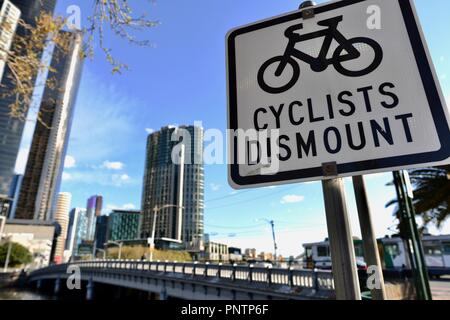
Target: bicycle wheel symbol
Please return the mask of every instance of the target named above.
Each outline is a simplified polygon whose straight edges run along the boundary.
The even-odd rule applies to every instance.
[[[299,61],[303,61],[310,65],[311,70],[315,72],[322,72],[326,70],[329,65],[333,65],[336,71],[342,75],[350,77],[360,77],[369,74],[379,67],[383,59],[383,52],[382,48],[375,40],[364,37],[346,38],[338,29],[338,25],[343,19],[342,15],[318,22],[317,24],[328,28],[308,34],[299,35],[295,33],[303,28],[302,24],[290,26],[284,33],[290,39],[283,55],[274,57],[263,63],[258,72],[257,78],[260,88],[266,92],[273,94],[279,94],[289,90],[298,82],[300,75],[300,70]],[[324,37],[322,47],[319,51],[319,56],[315,57],[309,55],[297,49],[296,44],[300,42],[320,37]],[[334,51],[331,58],[327,58],[333,40],[338,41],[338,46]],[[373,51],[373,57],[366,54]]]
[[[270,59],[263,64],[259,70],[258,75],[258,81],[260,88],[269,93],[275,94],[279,94],[289,90],[296,84],[300,76],[300,68],[296,60],[291,57],[287,58],[283,56],[278,56]],[[272,86],[266,83],[265,76],[267,70],[271,67],[276,67],[273,69],[278,69],[278,66],[285,61],[291,66],[293,71],[291,79],[285,84],[278,87]],[[282,77],[282,74],[278,75],[274,72],[273,76],[276,80]],[[283,72],[285,72],[287,68],[283,68]]]

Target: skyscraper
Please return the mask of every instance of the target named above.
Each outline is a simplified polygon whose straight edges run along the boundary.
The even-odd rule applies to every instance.
[[[85,240],[93,241],[95,237],[96,218],[100,216],[101,214],[103,201],[103,197],[99,195],[95,195],[95,196],[90,197],[87,202],[86,213],[87,211],[87,234]]]
[[[8,214],[8,218],[11,219],[15,219],[15,213],[17,205],[23,178],[23,175],[15,174],[17,175],[14,175],[10,190],[11,207]]]
[[[12,43],[21,14],[20,9],[16,6],[9,0],[4,0],[0,8],[0,82],[2,80],[6,63],[7,53],[10,50]]]
[[[109,216],[103,215],[97,217],[96,221],[95,236],[95,247],[103,249],[104,248],[104,244],[109,240],[108,237],[108,232]]]
[[[64,259],[64,253],[67,235],[69,222],[69,212],[71,201],[71,193],[61,192],[63,193],[59,193],[55,210],[55,221],[59,224],[61,228],[61,232],[56,241],[55,259],[54,257],[55,263],[62,263]]]
[[[13,178],[15,165],[20,145],[25,121],[10,117],[10,105],[15,102],[15,97],[9,95],[0,99],[0,202],[2,197],[6,197],[10,190],[11,183]],[[52,13],[55,6],[56,0],[41,0],[37,1],[23,0],[11,0],[9,1],[21,11],[21,18],[26,23],[32,26],[35,26],[36,17],[43,11]],[[6,67],[1,78],[0,97],[11,92],[14,85],[11,71]],[[26,29],[19,25],[16,30],[15,35],[22,36],[26,34]],[[0,8],[6,3],[6,0],[0,0]],[[14,50],[15,44],[13,39],[12,47]],[[24,106],[26,109],[30,106]]]
[[[203,238],[204,188],[203,147],[203,129],[196,126],[181,126],[177,128],[168,126],[163,128],[159,131],[149,135],[147,142],[146,160],[142,198],[142,216],[140,234],[141,238],[146,238],[152,235],[154,212],[155,206],[173,205],[177,206],[164,209],[158,212],[156,221],[155,238],[163,237],[180,240],[187,244]],[[179,147],[179,140],[178,136],[183,136],[184,146],[185,144],[183,166],[172,162],[172,152],[175,147]]]
[[[80,32],[68,33],[70,40],[69,50],[56,49],[52,58],[51,67],[54,71],[48,76],[55,80],[55,87],[47,87],[44,92],[40,110],[41,121],[37,122],[35,129],[15,215],[16,219],[28,219],[51,220],[56,199],[56,195],[59,191],[66,152],[72,121],[75,102],[80,80],[83,61],[81,56],[82,50],[82,36]]]
[[[87,219],[86,210],[81,208],[75,208],[70,211],[69,218],[69,223],[66,242],[65,247],[65,256],[69,258],[70,257],[78,253],[78,248],[84,239],[86,239],[87,233]]]

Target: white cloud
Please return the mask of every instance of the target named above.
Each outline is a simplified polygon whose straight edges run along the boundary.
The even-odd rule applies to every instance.
[[[62,178],[63,181],[67,181],[72,180],[72,175],[70,173],[64,172],[63,171]]]
[[[119,187],[133,185],[137,185],[138,181],[134,181],[128,174],[110,174],[106,172],[98,170],[90,170],[84,171],[76,170],[70,172],[70,176],[70,178],[64,180],[72,184],[77,183],[87,185],[95,185],[105,187]],[[69,176],[66,175],[66,178],[68,178]]]
[[[304,200],[304,196],[300,195],[286,195],[284,196],[283,196],[280,202],[281,204],[298,203],[303,201]]]
[[[121,162],[118,162],[104,161],[102,165],[103,168],[110,170],[122,170],[124,166],[125,165]]]
[[[114,174],[113,176],[112,174],[112,179],[113,183],[117,186],[120,186],[124,184],[125,183],[129,182],[131,179],[129,175],[125,174]]]
[[[126,210],[132,210],[136,209],[136,206],[134,204],[130,203],[126,204],[121,207]]]
[[[65,157],[64,168],[74,168],[76,165],[76,160],[73,156],[69,155],[68,155]]]
[[[130,203],[120,206],[120,205],[111,204],[107,204],[106,208],[105,208],[107,212],[114,210],[135,210],[136,208],[136,206],[134,204]]]
[[[218,184],[212,183],[210,185],[212,191],[216,192],[220,190],[222,186]]]
[[[151,133],[155,132],[155,130],[151,128],[146,128],[145,131],[149,134],[153,134]]]

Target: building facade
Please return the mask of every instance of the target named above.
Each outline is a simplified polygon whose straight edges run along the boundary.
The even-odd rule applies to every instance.
[[[209,241],[205,243],[204,259],[207,261],[228,261],[229,259],[228,245]]]
[[[20,17],[21,13],[20,9],[16,6],[9,0],[3,0],[0,9],[0,82],[2,80],[5,68],[7,56],[7,52],[10,50]]]
[[[134,210],[113,210],[110,214],[108,220],[108,240],[112,241],[127,240],[135,240],[139,238],[139,225],[141,217],[141,212]]]
[[[52,222],[44,221],[26,220],[20,219],[22,220],[8,220],[5,226],[4,233],[12,242],[18,243],[24,246],[31,252],[33,259],[31,263],[28,267],[33,268],[41,268],[49,265],[51,258],[52,245],[55,233],[55,226]]]
[[[105,243],[109,240],[108,237],[108,230],[109,216],[103,215],[98,217],[97,217],[96,221],[95,236],[95,240],[96,248],[100,248],[103,249],[105,245]]]
[[[157,212],[155,238],[169,238],[182,241],[188,246],[195,242],[202,243],[204,228],[204,182],[203,151],[203,128],[196,126],[185,126],[175,127],[169,126],[149,135],[147,142],[145,174],[144,175],[142,199],[142,217],[140,234],[142,238],[151,237],[153,228],[154,208],[169,205],[176,205]],[[173,160],[172,153],[176,154]],[[179,144],[181,139],[183,143]]]
[[[87,218],[87,235],[85,239],[86,240],[88,240],[93,241],[95,237],[96,219],[101,215],[103,202],[103,197],[98,195],[94,195],[88,199],[86,208]]]
[[[73,115],[83,64],[82,53],[83,47],[82,36],[81,32],[67,33],[70,40],[70,46],[67,52],[60,49],[55,49],[52,58],[51,67],[54,71],[49,74],[55,81],[55,87],[45,87],[40,110],[41,121],[37,121],[34,133],[15,215],[16,219],[28,219],[49,220],[53,219],[53,212],[56,202],[56,196],[59,191]]]
[[[78,254],[78,249],[82,242],[87,236],[87,214],[85,209],[81,208],[75,208],[70,211],[69,218],[69,224],[66,243],[65,247],[66,253],[65,252],[66,257],[71,257]]]
[[[9,94],[15,86],[14,78],[12,73],[6,66],[1,80],[0,93],[1,98],[0,101],[0,199],[8,194],[10,190],[11,184],[14,174],[15,165],[21,142],[25,121],[10,116],[10,105],[16,102],[16,96]],[[36,17],[43,11],[52,13],[55,7],[56,0],[42,0],[38,1],[22,0],[8,0],[20,10],[21,14],[20,18],[26,23],[32,26],[35,26]],[[18,24],[14,37],[26,35],[27,30]],[[15,50],[15,42],[13,38],[11,49]],[[0,0],[0,7],[3,7],[5,0]],[[22,107],[26,110],[30,107],[27,105]]]
[[[64,254],[67,237],[69,221],[69,213],[71,202],[71,193],[61,192],[58,196],[55,212],[55,221],[59,224],[61,228],[61,232],[56,241],[56,246],[54,258],[54,263],[60,263],[64,262]]]

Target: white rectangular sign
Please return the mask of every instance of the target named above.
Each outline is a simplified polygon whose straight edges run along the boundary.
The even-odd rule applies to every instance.
[[[228,103],[228,128],[237,133],[229,136],[229,182],[235,188],[270,185],[323,179],[325,164],[336,163],[334,175],[347,176],[448,163],[450,155],[449,115],[412,1],[408,0],[343,0],[315,6],[311,15],[298,11],[231,30],[227,35]]]

